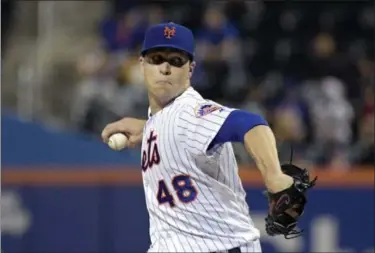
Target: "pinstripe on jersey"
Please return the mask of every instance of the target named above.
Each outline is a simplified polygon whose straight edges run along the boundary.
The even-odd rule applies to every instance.
[[[238,168],[231,144],[227,143],[215,146],[207,151],[208,146],[219,130],[229,113],[233,110],[202,98],[199,93],[190,87],[170,104],[148,119],[144,129],[142,148],[142,160],[143,180],[147,207],[150,218],[150,232],[151,244],[149,252],[210,252],[226,250],[243,245],[259,238],[259,232],[251,221],[243,187],[238,174]],[[208,104],[220,106],[218,109],[213,106],[201,107]]]

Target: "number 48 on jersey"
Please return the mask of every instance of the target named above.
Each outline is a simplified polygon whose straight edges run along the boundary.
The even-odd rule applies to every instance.
[[[176,199],[172,193],[176,194],[178,200],[184,203],[189,203],[195,200],[198,193],[195,187],[193,186],[192,181],[189,175],[177,175],[172,180],[173,191],[170,190],[164,180],[159,180],[158,186],[157,199],[160,205],[167,203],[172,207],[173,207],[177,204],[175,203]]]

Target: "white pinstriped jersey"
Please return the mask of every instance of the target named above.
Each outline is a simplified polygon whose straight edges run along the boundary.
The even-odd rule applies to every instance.
[[[148,252],[210,252],[228,250],[258,239],[259,231],[254,227],[245,198],[245,193],[238,173],[238,169],[231,143],[217,145],[208,149],[209,145],[232,110],[202,98],[200,94],[190,87],[170,104],[148,119],[143,132],[142,153],[142,159],[143,181],[145,192],[147,208],[150,216],[150,230],[151,246]]]

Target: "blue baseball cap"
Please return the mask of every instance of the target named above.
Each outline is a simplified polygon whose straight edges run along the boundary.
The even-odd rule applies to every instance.
[[[143,44],[141,51],[141,55],[144,55],[148,50],[156,48],[172,48],[184,51],[193,59],[194,57],[194,51],[195,47],[194,36],[191,30],[184,26],[171,22],[169,23],[163,23],[151,26],[146,32]]]

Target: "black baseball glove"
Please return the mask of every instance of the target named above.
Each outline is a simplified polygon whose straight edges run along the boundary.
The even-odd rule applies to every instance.
[[[277,193],[266,192],[270,204],[268,216],[266,218],[266,230],[267,234],[272,236],[279,235],[283,235],[287,239],[298,237],[301,234],[302,230],[297,230],[296,227],[299,217],[303,214],[304,208],[307,202],[306,191],[310,188],[314,186],[317,179],[316,176],[311,182],[309,173],[307,169],[300,168],[292,164],[284,164],[280,166],[284,173],[294,178],[294,184],[289,188]]]

